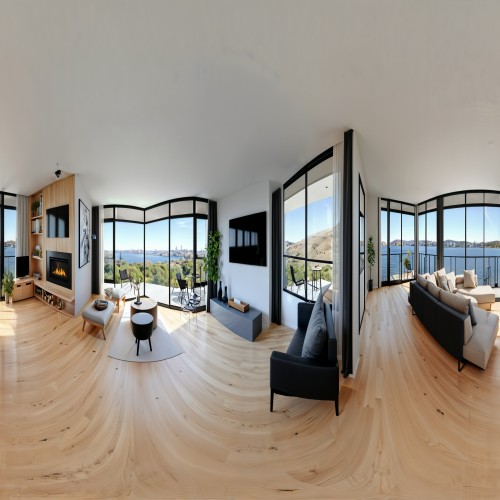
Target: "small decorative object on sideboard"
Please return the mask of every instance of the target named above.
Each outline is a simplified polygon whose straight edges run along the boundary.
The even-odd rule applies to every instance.
[[[222,299],[224,303],[228,303],[227,286],[225,286],[224,289],[224,294],[223,299]]]
[[[220,281],[217,297],[218,300],[221,301],[222,301],[222,282]]]
[[[238,299],[234,298],[229,298],[228,301],[229,306],[234,308],[242,312],[247,312],[249,309],[249,304],[246,303]]]

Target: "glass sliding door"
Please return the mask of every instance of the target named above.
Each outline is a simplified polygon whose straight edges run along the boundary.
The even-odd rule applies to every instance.
[[[178,307],[182,306],[191,294],[195,277],[193,273],[194,267],[194,229],[193,217],[180,217],[172,218],[170,222],[170,257],[171,261],[170,278],[170,286],[177,285],[177,275],[186,282],[187,289],[176,288],[171,297],[171,305]]]
[[[466,217],[465,202],[465,194],[454,195],[443,197],[443,263],[447,272],[453,271],[457,274],[463,274],[466,262],[465,258],[466,254],[466,236],[465,232],[466,226],[465,215]]]
[[[487,279],[485,283],[498,288],[500,281],[500,206],[485,205],[484,210],[484,251],[486,275]],[[500,195],[497,195],[497,202],[500,203]],[[487,198],[486,203],[489,202]]]

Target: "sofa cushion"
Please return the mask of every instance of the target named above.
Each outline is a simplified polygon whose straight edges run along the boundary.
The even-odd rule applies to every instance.
[[[429,292],[435,299],[440,300],[440,289],[433,283],[429,282],[428,286],[428,290]]]
[[[427,281],[434,284],[436,287],[437,285],[436,279],[434,275],[434,274],[429,274],[427,278]]]
[[[464,346],[468,343],[473,334],[473,329],[470,316],[468,317],[467,317],[464,323]]]
[[[416,279],[417,283],[425,289],[427,289],[428,285],[428,283],[427,279],[424,278],[424,276],[417,274]]]
[[[473,334],[469,341],[464,347],[463,354],[464,358],[478,366],[485,369],[489,359],[497,334],[499,318],[494,314],[490,313],[476,307],[477,325],[473,327]]]
[[[456,277],[454,272],[453,271],[451,272],[446,274],[447,284],[450,292],[455,292],[457,288],[456,285]]]
[[[463,284],[464,280],[464,276],[462,275],[456,275],[456,285],[461,284]]]
[[[464,288],[474,288],[476,287],[476,283],[474,278],[475,272],[475,270],[464,270]]]
[[[470,297],[475,298],[478,304],[486,304],[495,302],[495,294],[492,288],[488,285],[484,285],[478,286],[474,288],[464,288],[460,283],[458,286],[458,293]]]
[[[446,276],[440,276],[439,279],[439,284],[441,289],[446,291],[450,291],[449,285],[448,284],[448,280]]]
[[[444,291],[446,290],[441,290],[440,295],[440,300],[445,304],[459,312],[463,314],[468,314],[469,308],[469,298],[465,297],[460,294],[454,294],[450,292]]]
[[[442,268],[434,273],[434,274],[436,281],[437,286],[441,287],[441,282],[440,277],[442,276],[446,276],[446,272],[445,268]]]
[[[302,357],[311,358],[319,358],[324,354],[327,335],[326,323],[324,315],[323,294],[319,293],[310,318],[307,328],[302,351]]]

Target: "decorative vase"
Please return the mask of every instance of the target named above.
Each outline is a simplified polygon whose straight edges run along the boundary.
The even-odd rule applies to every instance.
[[[220,281],[217,297],[219,301],[222,301],[222,282]]]
[[[228,302],[227,287],[226,285],[224,288],[224,291],[223,302],[226,303]]]
[[[369,278],[368,287],[369,292],[371,292],[373,289],[373,281],[374,280],[370,279]]]

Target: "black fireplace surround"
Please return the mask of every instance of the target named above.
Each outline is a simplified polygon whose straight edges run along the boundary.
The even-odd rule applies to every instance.
[[[61,252],[47,251],[46,268],[46,280],[53,283],[71,290],[72,288],[72,254]]]

